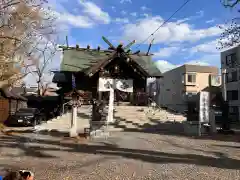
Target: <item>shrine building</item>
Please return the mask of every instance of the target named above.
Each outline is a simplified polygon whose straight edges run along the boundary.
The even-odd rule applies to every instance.
[[[91,93],[91,97],[101,100],[106,100],[108,97],[108,92],[102,92],[98,90],[99,86],[99,79],[117,79],[122,82],[121,88],[124,88],[124,83],[130,82],[125,88],[132,86],[133,92],[125,92],[120,89],[116,89],[115,93],[115,97],[117,101],[121,101],[130,102],[133,104],[142,104],[138,101],[144,101],[141,103],[145,103],[147,96],[147,89],[146,87],[148,78],[161,78],[162,74],[158,68],[155,65],[152,59],[152,54],[146,53],[142,53],[139,51],[133,53],[125,48],[120,44],[117,48],[111,47],[106,50],[101,50],[99,46],[97,49],[91,49],[89,45],[87,48],[80,48],[77,44],[76,47],[61,46],[63,54],[62,57],[62,61],[60,67],[60,71],[54,73],[53,82],[57,83],[58,87],[61,87],[59,94],[64,96],[64,95],[72,90],[72,78],[74,75],[76,89],[85,92]],[[144,98],[139,97],[139,94],[145,94]]]

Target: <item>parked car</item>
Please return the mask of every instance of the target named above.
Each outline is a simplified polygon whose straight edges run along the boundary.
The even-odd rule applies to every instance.
[[[44,119],[44,114],[39,111],[38,109],[34,108],[21,108],[13,115],[11,115],[7,121],[7,125],[16,125],[21,126],[19,125],[28,126],[33,126],[37,124],[40,124],[45,118]]]

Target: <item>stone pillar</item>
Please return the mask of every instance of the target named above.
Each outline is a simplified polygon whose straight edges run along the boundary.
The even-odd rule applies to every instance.
[[[108,115],[107,119],[108,123],[110,123],[114,121],[113,118],[113,112],[114,98],[114,89],[110,89],[109,94],[110,92],[109,99],[109,104],[108,111]]]
[[[70,137],[77,137],[78,136],[77,127],[77,107],[78,106],[74,105],[72,107],[72,113],[71,122]]]
[[[217,132],[216,127],[215,116],[215,112],[213,108],[210,108],[209,115],[209,120],[211,129],[211,133],[216,133]]]
[[[133,104],[134,102],[134,93],[132,92],[130,92],[130,103]]]

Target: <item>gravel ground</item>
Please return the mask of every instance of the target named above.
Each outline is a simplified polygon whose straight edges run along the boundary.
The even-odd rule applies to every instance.
[[[216,140],[196,139],[177,136],[142,133],[124,132],[116,132],[110,136],[107,140],[101,139],[92,141],[81,139],[78,140],[27,133],[29,134],[16,134],[0,135],[0,168],[7,168],[30,169],[35,173],[37,180],[55,179],[82,180],[149,180],[208,180],[236,180],[240,179],[240,145],[239,141],[233,142],[230,137],[227,142]]]

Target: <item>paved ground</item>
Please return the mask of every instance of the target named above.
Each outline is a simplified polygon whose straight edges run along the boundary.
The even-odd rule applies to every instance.
[[[212,180],[235,180],[240,179],[240,143],[238,142],[196,139],[166,135],[139,133],[120,133],[115,133],[107,140],[95,140],[93,143],[86,140],[73,141],[75,140],[46,136],[48,135],[22,134],[18,134],[0,135],[0,167],[10,168],[29,169],[35,172],[37,180],[55,179],[84,180],[133,180],[162,180],[203,180],[207,179]]]

